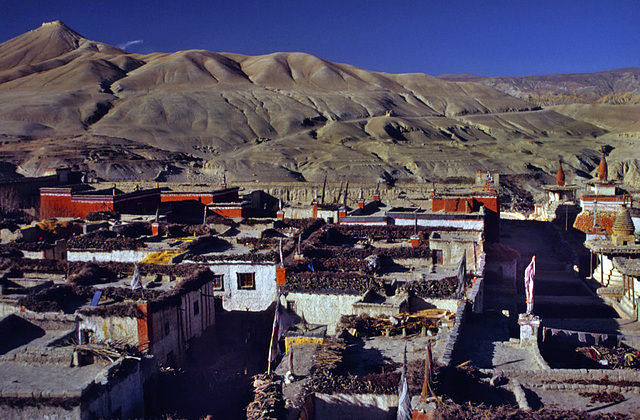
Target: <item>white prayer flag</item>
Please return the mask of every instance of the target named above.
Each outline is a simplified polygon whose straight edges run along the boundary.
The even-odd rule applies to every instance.
[[[533,310],[534,287],[535,267],[535,254],[530,263],[526,269],[524,278],[527,309],[526,314],[532,314]]]

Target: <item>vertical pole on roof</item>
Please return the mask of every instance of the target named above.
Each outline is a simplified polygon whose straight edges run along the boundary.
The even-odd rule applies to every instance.
[[[321,199],[321,204],[324,204],[325,196],[326,184],[327,178],[327,174],[325,173],[323,184]]]
[[[342,194],[343,180],[342,181],[341,179],[340,184],[337,197],[335,200],[335,202],[336,204],[340,202],[340,198]]]
[[[604,281],[603,268],[604,262],[603,258],[603,254],[602,251],[600,255],[600,259],[601,277],[601,282],[604,287]]]
[[[345,185],[344,200],[344,207],[346,211],[347,205],[347,200],[349,184],[349,180],[347,178],[346,187]]]

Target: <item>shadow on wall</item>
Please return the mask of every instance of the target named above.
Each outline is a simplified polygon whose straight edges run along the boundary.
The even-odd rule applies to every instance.
[[[8,315],[0,320],[0,337],[3,337],[0,341],[0,355],[3,355],[12,350],[45,335],[45,331],[41,328],[15,315]]]

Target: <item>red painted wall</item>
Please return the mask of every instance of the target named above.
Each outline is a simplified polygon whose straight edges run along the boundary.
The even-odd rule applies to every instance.
[[[437,212],[437,211],[452,212],[458,212],[462,213],[475,212],[479,211],[481,205],[490,210],[497,213],[498,211],[498,201],[496,196],[490,196],[484,197],[437,197],[432,199],[432,211]]]

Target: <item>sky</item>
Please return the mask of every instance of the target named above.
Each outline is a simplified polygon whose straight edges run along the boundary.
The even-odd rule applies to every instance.
[[[217,0],[201,1],[179,0],[170,1],[128,0],[2,0],[3,19],[0,28],[0,43],[40,26],[42,22],[60,20],[88,39],[123,47],[134,53],[165,52],[194,49],[257,55],[283,51],[308,53],[331,61],[351,64],[365,69],[393,73],[426,73],[432,75],[451,73],[466,73],[487,76],[512,76],[596,71],[640,65],[640,0],[552,0],[463,1],[455,0],[316,1],[308,0]]]

